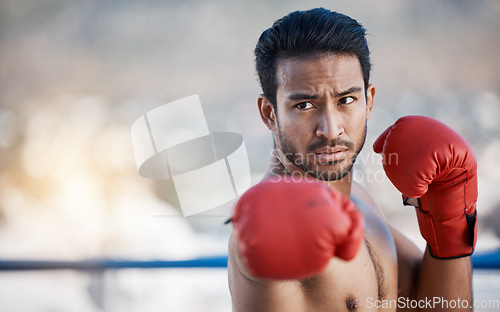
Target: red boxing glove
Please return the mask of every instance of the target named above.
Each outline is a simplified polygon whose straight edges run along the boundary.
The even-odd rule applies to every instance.
[[[248,271],[256,277],[271,279],[299,279],[311,277],[323,271],[333,256],[348,260],[354,258],[358,251],[362,241],[364,232],[364,223],[362,215],[352,203],[337,191],[332,190],[322,183],[303,180],[299,182],[285,181],[285,177],[277,177],[280,181],[267,180],[258,184],[246,192],[237,203],[232,219],[236,233],[240,255]]]
[[[373,145],[374,151],[383,155],[383,167],[388,177],[394,185],[405,197],[418,198],[419,204],[417,215],[421,234],[427,242],[432,256],[439,258],[453,258],[467,256],[473,253],[476,241],[476,204],[478,192],[477,187],[477,164],[473,151],[467,142],[457,133],[442,123],[430,118],[421,116],[408,116],[398,119],[396,123],[383,132]]]

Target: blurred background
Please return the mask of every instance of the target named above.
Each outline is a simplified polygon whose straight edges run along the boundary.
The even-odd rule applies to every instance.
[[[137,118],[162,104],[199,93],[210,131],[235,131],[243,136],[247,147],[253,183],[257,183],[267,169],[272,143],[270,133],[260,120],[255,103],[260,90],[254,69],[253,49],[262,31],[288,12],[321,6],[350,15],[367,27],[373,65],[372,81],[377,87],[374,112],[369,124],[366,146],[356,164],[355,179],[369,189],[380,205],[389,221],[423,248],[425,243],[420,236],[413,211],[401,206],[400,195],[384,176],[379,158],[372,153],[371,146],[376,137],[400,116],[415,114],[430,116],[444,122],[464,136],[474,149],[479,163],[479,235],[477,251],[499,248],[500,222],[500,200],[497,195],[500,184],[500,81],[497,76],[500,71],[500,2],[495,0],[425,1],[323,1],[273,0],[239,1],[220,0],[124,1],[0,0],[0,259],[19,259],[75,260],[92,258],[165,259],[186,259],[200,256],[225,254],[230,227],[222,224],[231,209],[229,205],[215,214],[182,218],[172,182],[144,179],[137,173],[131,144],[130,127]],[[132,270],[86,273],[65,271],[0,273],[0,311],[231,311],[225,269],[169,269],[165,270]],[[500,276],[498,272],[479,271],[474,275],[475,299],[500,298]]]

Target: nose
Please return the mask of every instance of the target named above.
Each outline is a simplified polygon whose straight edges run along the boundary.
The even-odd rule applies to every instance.
[[[332,140],[338,137],[343,134],[345,130],[343,126],[343,122],[339,112],[338,112],[333,108],[325,108],[323,112],[321,112],[316,130],[316,135],[319,137],[324,137],[330,140]]]

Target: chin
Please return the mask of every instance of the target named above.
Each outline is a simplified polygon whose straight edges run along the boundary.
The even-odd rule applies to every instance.
[[[341,169],[337,170],[315,170],[310,173],[311,176],[319,180],[332,182],[330,181],[337,181],[343,179],[349,172],[349,170],[344,170]]]

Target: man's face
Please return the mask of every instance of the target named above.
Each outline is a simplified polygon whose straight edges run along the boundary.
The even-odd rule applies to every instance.
[[[281,60],[277,67],[278,86],[277,91],[277,104],[275,138],[277,151],[281,159],[285,158],[294,165],[315,178],[326,181],[340,180],[348,174],[352,167],[356,158],[364,143],[366,134],[366,123],[371,113],[373,103],[374,87],[370,85],[365,99],[364,82],[360,64],[357,58],[349,55],[329,55],[312,59],[292,58]],[[297,171],[293,169],[286,168],[290,171]]]

